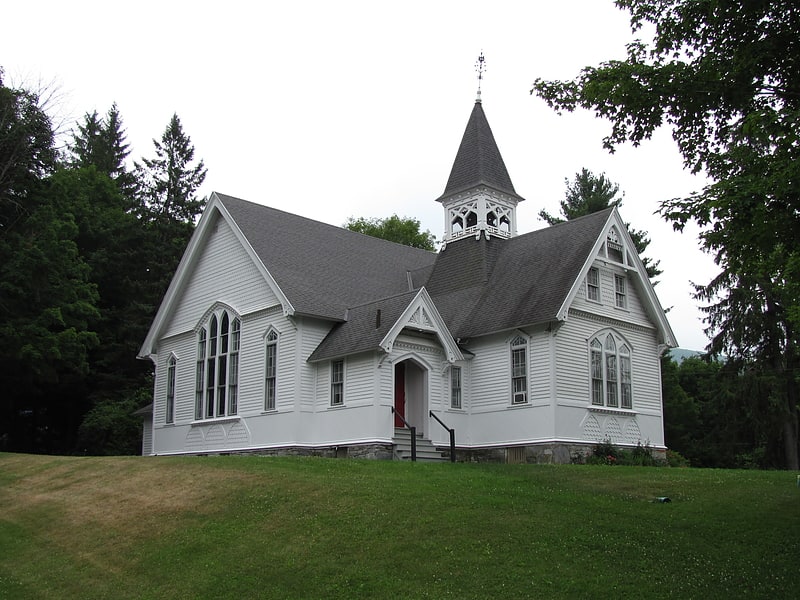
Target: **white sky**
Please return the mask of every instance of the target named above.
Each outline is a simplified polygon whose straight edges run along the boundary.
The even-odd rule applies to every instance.
[[[69,128],[88,111],[104,114],[117,101],[134,158],[153,156],[152,138],[159,138],[175,111],[209,170],[202,194],[218,191],[341,226],[350,216],[385,217],[394,214],[416,218],[440,240],[444,228],[442,207],[434,200],[442,193],[474,101],[477,84],[474,64],[482,49],[488,66],[482,88],[483,106],[517,192],[527,200],[518,207],[519,234],[544,227],[536,215],[542,207],[556,214],[565,191],[565,181],[584,167],[606,175],[626,193],[621,214],[635,228],[649,231],[652,241],[646,255],[661,259],[662,276],[656,289],[682,348],[702,349],[707,342],[689,281],[705,283],[717,272],[710,257],[699,251],[695,229],[680,234],[655,214],[660,200],[687,195],[704,183],[686,172],[668,130],[639,148],[623,147],[611,156],[600,142],[611,126],[585,112],[559,116],[529,91],[535,78],[572,79],[583,66],[625,57],[625,44],[632,39],[626,13],[615,8],[612,0],[506,1],[407,0],[390,6],[383,2],[342,0],[189,2],[141,0],[135,3],[39,0],[5,5],[0,30],[0,60],[7,84],[54,83],[60,90],[59,109]]]

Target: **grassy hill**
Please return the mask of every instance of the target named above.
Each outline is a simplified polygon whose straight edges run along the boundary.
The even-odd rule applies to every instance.
[[[628,467],[432,464],[322,459],[241,457],[77,458],[0,454],[0,598],[388,598],[800,598],[800,491],[793,473]],[[668,495],[670,504],[652,501]]]

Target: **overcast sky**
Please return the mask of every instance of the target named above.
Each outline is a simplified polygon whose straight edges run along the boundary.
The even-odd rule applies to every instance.
[[[534,78],[571,79],[585,66],[625,57],[625,44],[633,39],[626,14],[614,7],[612,0],[506,1],[350,1],[182,2],[141,0],[135,3],[37,0],[5,5],[0,33],[0,66],[4,66],[6,84],[55,85],[59,91],[58,112],[68,130],[87,111],[105,113],[114,101],[119,106],[134,159],[153,156],[152,138],[159,138],[174,111],[209,169],[203,194],[218,191],[340,226],[351,216],[384,217],[394,214],[416,218],[440,240],[444,228],[442,207],[434,200],[442,193],[476,95],[475,61],[482,50],[488,67],[482,87],[483,106],[517,192],[526,199],[517,209],[520,234],[544,227],[536,215],[541,208],[557,214],[567,179],[584,167],[607,176],[625,192],[621,215],[636,228],[648,230],[653,241],[646,254],[661,260],[661,282],[656,289],[682,348],[702,349],[707,342],[689,281],[705,283],[717,272],[712,259],[699,251],[695,229],[679,234],[655,214],[660,201],[701,189],[704,180],[688,175],[667,129],[639,148],[627,146],[610,155],[600,142],[611,126],[585,112],[559,116],[529,92]]]

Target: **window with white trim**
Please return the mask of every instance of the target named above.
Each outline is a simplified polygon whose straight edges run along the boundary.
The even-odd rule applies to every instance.
[[[166,412],[165,423],[174,423],[175,391],[177,359],[173,354],[169,359],[167,365],[167,378],[166,401]]]
[[[278,334],[273,330],[269,332],[266,338],[265,375],[265,410],[275,410],[276,406],[276,385],[277,363],[277,348]]]
[[[618,308],[627,308],[627,292],[626,277],[621,275],[614,275],[615,283],[615,303]]]
[[[586,281],[587,287],[587,298],[592,301],[596,302],[600,302],[599,270],[595,267],[593,267],[588,270]]]
[[[331,361],[331,406],[338,406],[343,405],[344,397],[344,360]]]
[[[451,408],[458,409],[462,409],[462,372],[461,367],[455,366],[451,366],[450,371]]]
[[[512,404],[523,404],[527,403],[527,340],[521,336],[516,336],[511,343],[511,369],[512,391]]]
[[[202,327],[198,333],[195,408],[195,419],[211,418],[235,415],[238,409],[238,377],[240,334],[240,320],[236,317],[231,317],[226,310],[219,310],[211,315],[207,324]]]
[[[628,345],[620,338],[609,332],[593,338],[589,343],[590,359],[591,405],[628,409],[632,409],[632,388],[631,351]]]

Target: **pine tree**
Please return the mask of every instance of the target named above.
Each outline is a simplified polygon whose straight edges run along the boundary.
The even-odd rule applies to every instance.
[[[573,181],[565,179],[567,189],[565,199],[560,202],[561,212],[561,217],[554,216],[543,209],[539,212],[539,217],[551,226],[566,220],[571,220],[606,209],[612,206],[620,207],[622,203],[622,196],[619,192],[619,184],[609,180],[603,172],[598,177],[584,167],[580,172],[576,174]],[[633,229],[629,224],[625,224],[651,281],[663,272],[658,266],[660,261],[654,261],[650,258],[642,255],[651,241],[645,231]]]
[[[164,132],[160,142],[154,139],[156,158],[142,160],[143,165],[136,164],[140,188],[143,214],[148,218],[156,220],[170,220],[176,222],[194,222],[202,211],[205,201],[196,195],[204,180],[207,172],[202,159],[197,164],[192,165],[195,150],[189,136],[185,134],[178,116],[174,114]]]

